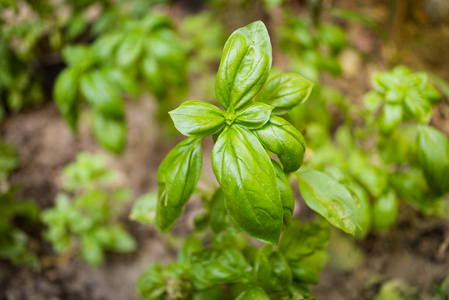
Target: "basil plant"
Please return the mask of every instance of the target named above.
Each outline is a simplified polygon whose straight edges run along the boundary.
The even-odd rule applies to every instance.
[[[284,74],[269,78],[272,61],[272,53],[269,35],[263,22],[257,21],[234,32],[226,42],[216,79],[215,92],[223,110],[210,104],[199,101],[188,101],[169,113],[176,128],[188,138],[171,150],[159,167],[158,176],[159,191],[156,218],[156,224],[164,233],[171,228],[182,213],[183,207],[194,192],[200,177],[202,166],[201,140],[212,135],[215,143],[212,153],[212,165],[214,173],[223,193],[226,210],[235,224],[249,236],[270,244],[278,244],[284,224],[289,224],[294,208],[294,198],[287,174],[298,170],[302,164],[305,150],[305,143],[302,134],[281,116],[292,108],[305,101],[312,90],[312,83],[296,74]],[[298,174],[300,191],[307,204],[334,225],[350,233],[354,233],[357,225],[354,201],[347,189],[322,172],[312,170]],[[269,153],[276,154],[279,162],[271,159]]]

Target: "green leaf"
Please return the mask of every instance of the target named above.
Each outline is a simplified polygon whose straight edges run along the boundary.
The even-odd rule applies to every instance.
[[[382,113],[379,120],[379,124],[381,132],[386,135],[390,134],[390,133],[398,127],[401,122],[403,118],[403,109],[402,105],[394,104],[385,104],[382,110]]]
[[[443,195],[449,191],[449,142],[445,134],[430,126],[423,125],[418,127],[417,144],[417,148],[418,160],[424,172],[428,183],[432,188],[435,195]]]
[[[261,128],[254,131],[255,134],[264,148],[276,154],[281,162],[286,173],[295,171],[302,165],[305,149],[305,142],[301,133],[292,125],[281,117],[271,116],[270,121]]]
[[[156,225],[156,214],[158,199],[157,193],[148,193],[138,198],[134,204],[131,211],[130,215],[130,219],[148,225]]]
[[[301,225],[298,223],[294,223],[284,229],[284,232],[280,241],[279,247],[282,252],[289,261],[300,261],[305,257],[309,256],[318,251],[324,250],[329,241],[331,232],[330,231],[330,226],[326,223],[307,222]]]
[[[104,255],[103,250],[100,244],[92,237],[86,235],[82,237],[81,242],[81,253],[83,257],[90,265],[94,266],[98,266],[102,264],[104,260]]]
[[[201,139],[193,138],[189,138],[179,144],[171,150],[161,164],[158,171],[158,183],[159,187],[158,196],[158,204],[156,222],[160,230],[164,232],[168,231],[174,224],[180,215],[183,207],[192,195],[199,180],[202,168],[202,162]]]
[[[428,82],[428,77],[426,73],[422,72],[417,72],[409,75],[405,77],[403,81],[408,88],[417,89],[421,90],[425,88]]]
[[[292,73],[282,74],[269,79],[260,92],[257,97],[257,101],[264,102],[275,107],[272,114],[279,115],[284,114],[297,105],[303,103],[308,99],[313,87],[313,83],[298,74]]]
[[[217,286],[206,290],[202,291],[195,292],[192,296],[192,300],[222,300],[224,299],[223,295],[223,291],[218,287]]]
[[[287,261],[281,252],[277,251],[273,251],[271,246],[267,245],[259,249],[256,255],[254,271],[256,282],[269,293],[275,293],[278,295],[286,295],[288,292],[288,288],[292,280],[292,274]]]
[[[214,248],[209,248],[204,250],[193,253],[191,260],[192,264],[190,273],[193,278],[193,282],[196,288],[201,289],[208,288],[214,285],[221,284],[231,283],[249,279],[252,270],[242,253],[233,248],[218,249]]]
[[[355,179],[363,185],[370,193],[374,198],[380,197],[385,191],[388,185],[388,174],[384,168],[380,168],[370,163],[364,155],[357,151],[353,151],[349,159],[348,164],[349,169]]]
[[[64,60],[68,65],[72,66],[84,63],[86,63],[85,60],[90,58],[89,57],[89,47],[84,45],[78,45],[74,46],[66,46],[62,51],[62,55]]]
[[[133,237],[124,229],[118,225],[114,225],[107,228],[111,237],[109,242],[105,244],[105,248],[112,251],[123,253],[134,251],[137,247],[137,244]]]
[[[235,300],[270,300],[270,298],[264,291],[264,290],[258,287],[256,287],[245,291],[238,296]]]
[[[429,188],[427,184],[426,179],[421,169],[414,167],[416,168],[411,168],[406,172],[397,172],[390,175],[390,181],[392,185],[398,193],[401,198],[406,201],[411,205],[419,209],[427,204],[427,199],[431,197],[428,194]]]
[[[64,117],[66,121],[72,129],[72,130],[76,131],[78,122],[79,114],[79,106],[77,94],[78,86],[78,75],[76,71],[71,68],[67,68],[60,73],[56,81],[54,89],[54,96],[56,104],[59,110]]]
[[[271,112],[273,109],[273,107],[264,103],[257,102],[251,104],[246,108],[240,112],[238,112],[234,122],[248,129],[257,129],[261,127],[267,123],[270,118]]]
[[[133,28],[130,32],[126,32],[123,39],[121,43],[118,47],[116,52],[117,60],[118,65],[122,67],[130,67],[134,63],[135,63],[137,59],[143,50],[144,37],[143,32],[140,28]]]
[[[376,199],[375,200],[373,206],[373,224],[374,228],[379,229],[389,229],[395,222],[398,214],[399,204],[395,194],[394,190],[390,189],[387,193]]]
[[[194,253],[202,250],[201,243],[195,236],[191,235],[185,241],[181,249],[178,254],[177,261],[177,262],[185,267],[189,267],[191,263],[191,259]]]
[[[322,270],[325,266],[329,258],[325,251],[319,251],[309,256],[305,257],[305,258],[298,262],[291,262],[290,265],[294,279],[305,283],[314,284],[319,284],[319,275]]]
[[[225,207],[225,199],[223,191],[219,188],[214,195],[210,203],[209,216],[209,222],[212,229],[216,234],[227,229],[229,226],[228,218],[229,220],[228,214]]]
[[[107,80],[114,86],[118,88],[120,92],[124,92],[131,95],[137,96],[140,92],[140,88],[137,81],[135,79],[129,72],[125,73],[125,72],[119,69],[115,68],[105,68],[101,70],[101,71]]]
[[[373,112],[377,111],[377,110],[381,105],[383,101],[382,96],[378,93],[375,91],[371,91],[364,95],[363,100],[364,105],[368,111]]]
[[[100,113],[96,113],[94,121],[93,129],[95,137],[102,147],[118,155],[122,153],[125,146],[126,138],[126,125],[124,120],[108,117]]]
[[[161,69],[157,60],[153,57],[146,55],[144,57],[140,67],[141,67],[141,71],[145,79],[149,89],[155,96],[158,100],[162,100],[166,97],[167,93],[166,88],[164,85],[164,81],[160,71]]]
[[[123,34],[120,32],[112,32],[107,34],[103,34],[97,38],[90,48],[90,52],[92,56],[96,60],[103,62],[110,60],[117,47],[119,46],[123,38]]]
[[[212,260],[209,263],[205,273],[207,279],[215,284],[224,284],[238,281],[248,276],[249,272],[251,271],[251,267],[246,261],[242,253],[235,249],[225,249],[219,251],[218,255]]]
[[[257,21],[235,31],[229,38],[225,45],[217,76],[215,89],[217,97],[219,101],[225,109],[236,110],[250,101],[260,90],[267,80],[271,68],[272,58],[272,53],[270,39],[266,27],[261,21]]]
[[[358,200],[356,204],[357,216],[359,227],[356,231],[356,236],[362,238],[366,236],[371,228],[372,218],[371,213],[372,209],[371,208],[371,204],[368,192],[360,185],[354,181],[350,181],[346,186],[351,193],[354,198]]]
[[[147,268],[144,272],[138,279],[136,283],[136,294],[143,296],[147,299],[156,299],[163,296],[166,290],[166,285],[165,280],[162,274],[163,271],[160,265],[154,264]]]
[[[319,37],[322,43],[326,45],[331,49],[333,53],[337,53],[341,51],[347,43],[347,38],[345,32],[339,27],[332,24],[321,23],[319,27],[318,26],[319,32]]]
[[[175,125],[176,129],[186,136],[203,137],[209,136],[219,132],[225,124],[225,119],[223,111],[211,104],[200,101],[187,101],[182,104],[176,109],[169,112],[170,115]]]
[[[237,125],[226,128],[220,135],[213,149],[212,156],[212,164],[215,175],[225,195],[226,208],[234,221],[243,231],[255,238],[268,243],[277,244],[282,229],[283,221],[282,204],[279,189],[277,185],[274,168],[267,154],[258,140],[251,132]]]
[[[385,94],[385,99],[387,103],[392,104],[400,104],[402,101],[404,97],[404,93],[402,89],[390,89],[392,90],[388,90]]]
[[[318,213],[328,220],[333,225],[350,234],[354,234],[357,226],[357,216],[355,203],[351,195],[345,187],[324,173],[319,171],[311,170],[300,174],[299,179],[299,189],[306,203],[310,208]]]
[[[422,95],[415,91],[412,90],[407,92],[404,103],[406,111],[416,120],[421,123],[428,123],[431,118],[432,108],[428,100],[423,97]]]
[[[123,103],[120,98],[116,89],[98,69],[84,74],[80,77],[80,90],[90,105],[94,107],[96,111],[106,116],[122,119],[124,118],[124,110]]]
[[[283,207],[283,221],[285,225],[290,225],[292,216],[294,210],[295,202],[292,189],[289,181],[281,166],[275,161],[271,160],[276,174],[277,182],[280,192],[281,199]]]

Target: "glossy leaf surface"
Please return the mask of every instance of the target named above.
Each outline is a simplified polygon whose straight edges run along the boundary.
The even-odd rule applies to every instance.
[[[237,125],[225,128],[219,137],[213,149],[212,158],[212,164],[215,175],[224,193],[226,207],[233,220],[248,234],[257,239],[273,244],[277,244],[282,229],[283,221],[282,204],[279,189],[277,185],[275,170],[267,154],[258,140],[251,132]]]

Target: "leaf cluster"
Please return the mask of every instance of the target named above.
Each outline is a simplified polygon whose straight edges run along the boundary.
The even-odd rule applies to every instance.
[[[397,128],[402,121],[412,119],[422,124],[427,124],[431,119],[432,106],[441,101],[441,96],[437,90],[430,84],[427,74],[422,72],[412,73],[411,70],[404,66],[396,66],[393,70],[376,73],[372,77],[372,83],[375,90],[366,94],[363,100],[366,108],[369,112],[374,113],[380,110],[380,115],[377,121],[380,130],[383,134],[387,135]]]
[[[77,130],[80,111],[80,105],[83,99],[92,107],[94,113],[93,132],[100,145],[106,149],[118,154],[122,153],[126,139],[126,127],[124,106],[122,96],[127,95],[137,95],[142,91],[138,81],[144,80],[146,86],[160,102],[161,110],[165,111],[170,107],[169,100],[171,91],[181,91],[185,83],[186,54],[168,18],[161,15],[150,14],[141,20],[127,20],[122,27],[104,34],[91,45],[87,46],[73,46],[65,48],[63,52],[64,57],[69,66],[58,76],[54,89],[54,97],[59,110],[73,130]]]
[[[318,284],[318,276],[327,261],[327,254],[323,251],[329,240],[330,232],[329,225],[311,222],[300,225],[296,222],[292,223],[283,234],[278,248],[274,249],[270,244],[260,248],[253,247],[244,236],[233,229],[232,222],[227,221],[227,227],[217,227],[217,219],[211,214],[225,213],[223,194],[219,191],[213,202],[220,201],[211,207],[209,219],[215,232],[212,242],[209,247],[203,247],[200,241],[192,235],[186,241],[179,253],[176,261],[166,266],[154,264],[147,268],[137,281],[136,288],[136,293],[149,300],[163,299],[167,297],[175,299],[313,299],[307,284]]]
[[[15,194],[16,190],[13,188],[9,188],[9,189],[0,193],[0,258],[10,260],[13,264],[29,266],[35,269],[38,269],[40,265],[39,261],[36,255],[31,249],[29,243],[29,238],[26,232],[19,227],[16,222],[19,218],[22,222],[20,223],[30,226],[34,226],[37,224],[39,211],[38,206],[32,200],[18,200]]]
[[[75,162],[67,166],[63,171],[64,191],[57,195],[55,206],[42,211],[41,218],[48,228],[45,234],[46,239],[51,242],[56,252],[60,253],[66,251],[72,250],[80,251],[84,260],[90,264],[96,266],[104,262],[104,251],[123,252],[135,251],[136,243],[132,236],[128,233],[118,221],[121,205],[125,201],[129,200],[131,192],[122,188],[106,188],[112,184],[114,173],[106,168],[104,157],[87,153],[80,153]]]

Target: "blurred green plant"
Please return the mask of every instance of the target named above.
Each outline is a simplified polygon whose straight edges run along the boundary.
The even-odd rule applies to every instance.
[[[449,295],[449,277],[447,277],[442,283],[438,284],[433,284],[433,293],[431,294],[425,292],[415,287],[411,286],[404,281],[400,279],[393,279],[383,283],[380,288],[379,292],[374,298],[374,300],[444,300],[448,299]]]
[[[41,266],[36,255],[32,250],[29,243],[30,241],[28,235],[20,227],[31,226],[35,226],[39,219],[39,210],[37,206],[33,201],[27,200],[18,200],[15,194],[17,192],[11,188],[6,191],[0,192],[0,258],[10,260],[13,264],[29,266],[36,270]],[[19,227],[16,223],[20,220],[22,225]]]
[[[352,195],[357,201],[359,227],[356,234],[362,238],[372,229],[387,229],[394,225],[398,214],[399,200],[402,199],[426,215],[432,215],[449,219],[449,204],[445,199],[449,191],[448,173],[449,169],[449,143],[447,138],[442,132],[426,124],[430,121],[432,108],[441,98],[438,92],[429,82],[425,73],[413,73],[403,65],[389,71],[377,73],[372,76],[375,90],[367,93],[364,98],[365,110],[354,110],[350,118],[346,119],[345,124],[335,129],[335,133],[332,138],[329,129],[318,123],[307,124],[306,139],[311,150],[304,167],[323,171],[348,188]],[[359,119],[365,120],[360,125]]]
[[[13,264],[29,266],[36,270],[41,266],[36,255],[30,246],[30,240],[27,234],[24,230],[37,224],[39,211],[38,206],[32,200],[23,200],[17,199],[16,193],[18,189],[9,186],[7,180],[11,171],[18,167],[18,159],[16,150],[13,146],[0,142],[0,238],[0,258],[10,260]]]
[[[193,82],[190,85],[194,90],[197,86],[199,91],[206,99],[213,99],[214,95],[215,71],[220,61],[222,50],[225,43],[227,35],[223,24],[209,12],[203,12],[195,15],[188,16],[184,18],[180,27],[181,32],[185,46],[189,54],[188,64],[187,68],[189,76]],[[207,34],[203,33],[207,27]]]
[[[122,188],[113,188],[112,184],[116,174],[107,168],[104,157],[88,153],[79,153],[75,162],[67,166],[63,171],[64,191],[57,195],[55,206],[44,210],[41,215],[41,219],[48,226],[45,237],[53,246],[57,253],[79,251],[85,261],[92,265],[96,266],[104,263],[104,251],[110,251],[123,253],[132,251],[136,249],[136,243],[133,237],[120,225],[118,218],[121,212],[122,204],[130,199],[131,195],[129,190]],[[73,194],[71,198],[68,193]]]
[[[121,28],[104,34],[89,46],[72,46],[64,49],[64,58],[69,66],[59,75],[54,88],[54,97],[60,111],[72,129],[77,131],[81,100],[85,99],[94,110],[93,130],[95,137],[102,147],[117,154],[123,151],[126,140],[126,127],[124,105],[122,98],[125,95],[139,95],[141,91],[140,80],[144,80],[146,86],[159,102],[160,116],[173,106],[174,95],[185,92],[186,82],[185,68],[186,64],[186,53],[175,33],[169,19],[165,16],[151,14],[140,20],[127,20]]]

